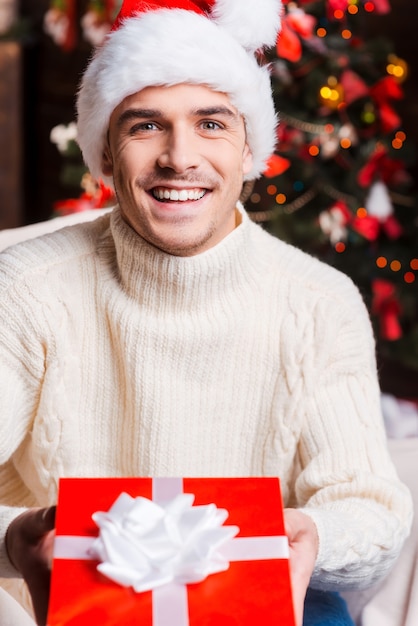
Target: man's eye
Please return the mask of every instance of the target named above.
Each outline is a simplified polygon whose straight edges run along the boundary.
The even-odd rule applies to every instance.
[[[144,122],[136,124],[130,128],[130,134],[134,134],[140,132],[154,131],[158,128],[156,124],[152,122]]]
[[[217,130],[221,128],[222,128],[221,124],[212,120],[206,120],[202,122],[202,128],[205,130],[210,130],[208,131]]]

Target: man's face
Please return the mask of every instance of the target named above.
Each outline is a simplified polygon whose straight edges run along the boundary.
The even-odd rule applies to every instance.
[[[113,112],[110,120],[108,145],[103,156],[103,173],[112,175],[123,218],[140,235],[150,243],[168,253],[180,256],[191,256],[207,250],[222,240],[235,226],[235,206],[241,192],[243,176],[251,170],[252,158],[247,144],[243,119],[225,94],[212,91],[208,87],[182,84],[170,87],[149,87],[125,99]]]

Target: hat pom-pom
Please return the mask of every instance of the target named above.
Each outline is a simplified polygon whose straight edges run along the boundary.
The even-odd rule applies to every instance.
[[[212,19],[231,34],[246,50],[253,52],[262,48],[274,46],[281,27],[281,21],[282,5],[281,0],[216,0],[211,12]]]

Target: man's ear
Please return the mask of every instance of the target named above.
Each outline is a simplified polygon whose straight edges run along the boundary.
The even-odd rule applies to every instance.
[[[102,153],[102,158],[101,165],[102,173],[106,176],[110,177],[113,173],[113,162],[111,153],[110,148],[107,142]]]
[[[243,157],[243,173],[244,175],[248,174],[251,170],[253,165],[253,158],[252,153],[247,143],[246,143],[244,148]]]

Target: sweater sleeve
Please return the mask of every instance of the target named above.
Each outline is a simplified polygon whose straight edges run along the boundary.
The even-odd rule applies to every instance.
[[[36,329],[33,311],[27,304],[24,286],[18,287],[9,272],[8,264],[2,264],[0,258],[0,389],[1,407],[0,430],[0,577],[16,577],[18,574],[9,561],[5,547],[5,535],[10,522],[23,511],[25,506],[31,506],[36,503],[14,467],[13,458],[23,440],[30,435],[30,431],[38,403],[45,357],[39,333]]]
[[[371,585],[386,574],[398,555],[409,532],[412,519],[412,501],[409,491],[399,480],[389,455],[380,405],[380,392],[376,368],[374,337],[367,310],[359,293],[350,281],[344,285],[345,291],[338,300],[319,299],[313,314],[315,322],[315,357],[311,366],[315,374],[306,376],[306,397],[303,402],[304,424],[299,447],[299,454],[302,470],[296,481],[295,492],[298,505],[316,524],[319,536],[319,552],[311,584],[318,588],[332,590],[359,588]]]

